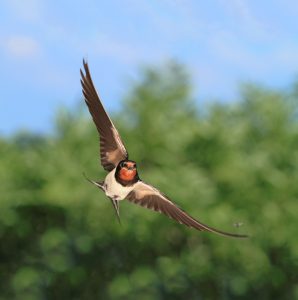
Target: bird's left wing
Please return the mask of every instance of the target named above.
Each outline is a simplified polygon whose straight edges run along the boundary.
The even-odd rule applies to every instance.
[[[80,70],[81,76],[81,81],[83,94],[85,98],[85,101],[98,131],[100,138],[100,151],[101,163],[105,170],[110,171],[116,167],[120,161],[128,158],[128,154],[126,149],[116,128],[109,117],[104,108],[97,93],[92,80],[89,69],[88,64],[83,60],[84,71],[85,69],[85,75],[82,70]]]
[[[196,220],[189,215],[177,206],[157,189],[141,181],[135,184],[135,188],[127,195],[126,199],[132,202],[140,205],[144,207],[155,211],[160,212],[182,224],[196,229],[200,231],[207,231],[226,236],[240,238],[245,238],[248,236],[239,234],[229,233],[210,227]]]

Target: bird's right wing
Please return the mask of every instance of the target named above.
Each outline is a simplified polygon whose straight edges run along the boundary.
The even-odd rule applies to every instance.
[[[229,233],[210,227],[196,220],[189,215],[177,206],[157,189],[141,181],[135,184],[135,188],[127,195],[126,199],[134,203],[155,211],[160,212],[182,224],[196,229],[200,231],[207,231],[226,236],[240,238],[245,238],[248,236],[239,234]]]
[[[85,98],[85,101],[98,131],[100,138],[100,150],[101,164],[105,170],[110,171],[116,167],[120,161],[128,158],[128,154],[126,149],[117,130],[113,124],[111,120],[107,114],[102,104],[94,86],[90,73],[89,68],[87,63],[83,59],[83,63],[85,74],[80,69],[81,77],[82,91]]]

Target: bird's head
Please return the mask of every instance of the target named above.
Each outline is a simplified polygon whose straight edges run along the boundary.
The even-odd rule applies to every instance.
[[[124,181],[130,181],[135,179],[137,175],[137,167],[135,162],[130,160],[123,160],[118,164],[117,171],[119,178]]]

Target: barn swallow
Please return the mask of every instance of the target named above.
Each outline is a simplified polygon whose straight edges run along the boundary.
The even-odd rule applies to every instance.
[[[82,90],[84,98],[99,134],[100,142],[100,158],[102,166],[108,173],[103,181],[94,181],[87,178],[88,180],[102,190],[111,201],[116,212],[117,217],[120,223],[119,202],[126,199],[131,202],[152,210],[162,213],[182,224],[196,229],[200,231],[209,231],[220,235],[239,238],[244,238],[248,236],[225,232],[206,225],[198,221],[189,215],[175,204],[165,195],[157,189],[141,180],[138,174],[137,166],[135,161],[129,159],[127,150],[116,128],[106,112],[97,93],[92,80],[87,62],[83,61],[83,65],[85,73],[80,69]]]

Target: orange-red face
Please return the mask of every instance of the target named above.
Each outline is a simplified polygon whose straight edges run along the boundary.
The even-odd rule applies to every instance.
[[[120,167],[121,167],[119,172],[119,176],[122,180],[129,181],[134,179],[136,175],[137,172],[136,167],[136,163],[132,161],[125,161],[121,163]]]

